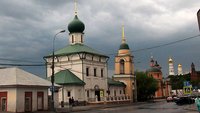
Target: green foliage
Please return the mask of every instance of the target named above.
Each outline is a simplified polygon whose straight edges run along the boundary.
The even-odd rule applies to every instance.
[[[158,84],[157,80],[152,77],[147,76],[147,74],[143,72],[135,72],[136,76],[137,88],[137,93],[138,101],[145,101],[152,98],[153,97],[155,93],[158,88]]]
[[[200,80],[194,80],[192,81],[191,82],[191,83],[194,89],[195,88],[200,88]]]
[[[190,81],[190,75],[188,74],[184,74],[186,75],[171,75],[167,77],[170,78],[170,83],[172,87],[172,90],[181,89],[182,89],[184,84],[183,85],[184,81]]]

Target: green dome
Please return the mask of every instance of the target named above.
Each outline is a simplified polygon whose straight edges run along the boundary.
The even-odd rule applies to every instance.
[[[128,44],[124,43],[121,44],[119,49],[121,50],[122,49],[128,49],[129,51],[129,47]]]
[[[159,68],[155,67],[151,67],[151,68],[146,71],[149,72],[161,72],[161,70]]]
[[[83,32],[85,28],[85,26],[83,22],[79,20],[77,15],[76,14],[74,18],[68,25],[68,29],[70,33],[83,33]]]

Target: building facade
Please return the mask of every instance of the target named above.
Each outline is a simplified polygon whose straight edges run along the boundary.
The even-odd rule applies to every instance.
[[[4,111],[5,112],[32,112],[40,110],[48,110],[48,89],[51,85],[52,84],[48,81],[37,76],[22,70],[18,68],[2,68],[4,69],[0,69],[0,78],[1,76],[0,83],[0,112]]]
[[[200,80],[200,71],[196,71],[194,63],[192,63],[191,66],[191,70],[190,77],[191,81],[196,81]]]
[[[66,81],[60,85],[64,85],[62,90],[64,93],[67,92],[67,94],[64,94],[64,100],[68,101],[68,98],[72,98],[72,96],[75,100],[84,101],[90,101],[93,99],[98,98],[98,101],[101,101],[101,97],[103,97],[108,89],[107,80],[107,64],[108,56],[105,55],[100,52],[95,50],[88,46],[84,44],[84,32],[85,26],[83,22],[79,20],[77,13],[77,11],[75,11],[75,16],[73,20],[68,24],[69,38],[69,45],[59,50],[55,51],[55,63],[54,61],[55,67],[55,78],[56,76],[55,82],[59,84],[59,81],[61,76],[57,77],[56,77],[59,72],[64,70],[70,72],[71,74],[71,78],[75,78],[78,77],[79,81],[81,81],[85,84],[81,84],[73,83],[74,81],[73,80],[69,81]],[[51,64],[52,66],[52,55],[51,55],[44,57],[46,61],[47,67],[47,77],[50,77],[52,73]],[[78,93],[82,95],[77,96],[75,92],[80,92]],[[60,100],[58,101],[62,101],[60,96]]]
[[[169,83],[169,80],[164,80],[164,77],[163,79],[161,68],[157,61],[154,60],[152,56],[150,62],[150,67],[147,71],[147,75],[151,77],[152,77],[157,80],[158,84],[158,89],[155,93],[154,97],[157,98],[161,98],[172,95],[170,94],[171,90],[171,87]]]

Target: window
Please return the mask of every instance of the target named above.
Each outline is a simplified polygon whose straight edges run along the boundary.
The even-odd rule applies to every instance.
[[[103,69],[101,69],[101,77],[103,77],[103,73],[104,73]]]
[[[89,67],[87,67],[86,70],[86,76],[89,76]]]
[[[124,60],[120,60],[120,74],[124,74],[125,73],[125,69],[124,71],[125,67],[124,64],[125,66]]]
[[[116,96],[116,90],[114,90],[114,96]]]
[[[71,92],[69,90],[67,93],[68,97],[71,97]]]
[[[83,35],[81,35],[81,43],[83,43]]]
[[[97,74],[96,76],[97,72],[96,74],[97,70],[98,69],[94,68],[94,75],[96,78]]]
[[[120,93],[121,95],[121,91],[120,89]]]
[[[72,34],[72,43],[74,43],[74,36]]]
[[[89,90],[87,90],[87,97],[89,97]]]

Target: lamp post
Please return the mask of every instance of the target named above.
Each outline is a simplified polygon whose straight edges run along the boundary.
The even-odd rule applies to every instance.
[[[199,29],[200,32],[200,8],[197,13],[197,16]]]
[[[66,31],[64,30],[63,30],[59,32],[54,35],[53,42],[53,49],[52,54],[53,52],[52,57],[52,68],[51,66],[52,70],[51,83],[52,83],[51,92],[51,110],[54,111],[55,110],[54,105],[54,89],[55,91],[54,84],[54,59],[55,55],[54,50],[55,49],[54,46],[56,44],[54,44],[56,36],[60,33],[62,33]]]

